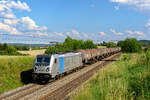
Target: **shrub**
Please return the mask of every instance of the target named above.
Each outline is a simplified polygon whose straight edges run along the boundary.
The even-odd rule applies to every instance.
[[[0,44],[0,55],[23,55],[21,53],[17,52],[16,48],[13,46],[9,46],[8,44],[4,43],[5,44]]]
[[[107,47],[108,48],[112,48],[117,47],[117,44],[113,42],[108,42]]]
[[[92,42],[94,41],[88,40],[86,42],[85,40],[83,47],[84,45],[83,49],[88,49],[97,48],[97,46]]]
[[[118,46],[120,46],[123,52],[127,52],[131,53],[136,52],[140,52],[142,50],[141,45],[135,38],[128,38],[123,41],[119,41],[118,43]]]
[[[29,50],[29,47],[24,45],[25,46],[14,45],[14,49],[15,48],[18,50]]]
[[[46,54],[50,53],[51,54],[56,52],[56,47],[49,47],[45,52]]]
[[[150,62],[150,50],[147,50],[146,53],[146,57],[147,63]]]
[[[105,46],[108,48],[112,48],[117,47],[117,44],[113,42],[104,42],[100,45]]]

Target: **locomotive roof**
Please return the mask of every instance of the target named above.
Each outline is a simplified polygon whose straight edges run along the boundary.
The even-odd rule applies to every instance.
[[[39,57],[51,57],[52,55],[56,57],[57,56],[61,57],[70,56],[77,55],[81,53],[77,53],[69,52],[70,53],[60,54],[41,54],[36,56]]]
[[[39,54],[41,55],[37,55],[37,57],[51,57],[51,54]]]
[[[58,56],[69,56],[78,55],[80,53],[76,53],[70,52],[71,53],[61,54]]]

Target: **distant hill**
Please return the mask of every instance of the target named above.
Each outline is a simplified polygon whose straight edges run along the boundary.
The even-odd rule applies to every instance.
[[[150,44],[150,40],[139,40],[139,42],[146,44],[144,45],[149,45]]]
[[[146,43],[146,44],[150,44],[150,40],[139,40],[139,42]]]

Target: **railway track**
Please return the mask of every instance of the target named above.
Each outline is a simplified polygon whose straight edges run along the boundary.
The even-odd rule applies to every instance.
[[[84,69],[78,70],[78,71],[61,78],[57,80],[51,82],[45,85],[31,84],[25,86],[9,92],[7,93],[5,93],[0,96],[0,100],[58,100],[63,99],[72,91],[83,83],[91,77],[95,72],[101,68],[105,67],[106,65],[110,63],[121,55],[121,53],[119,53],[104,59],[101,61],[83,68]]]

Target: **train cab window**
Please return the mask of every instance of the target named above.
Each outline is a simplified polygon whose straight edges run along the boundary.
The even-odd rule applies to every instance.
[[[55,59],[55,63],[57,63],[57,59]]]

